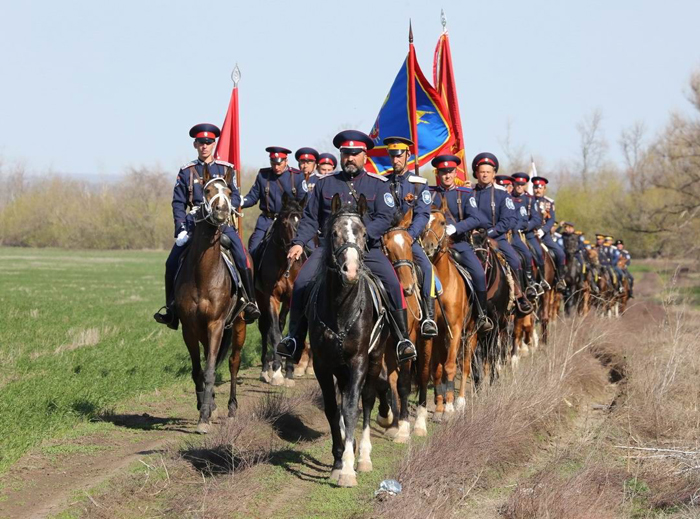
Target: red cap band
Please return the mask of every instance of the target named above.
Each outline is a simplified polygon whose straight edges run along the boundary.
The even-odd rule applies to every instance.
[[[438,164],[438,169],[456,168],[457,167],[457,163],[453,161],[443,161]]]
[[[360,141],[344,141],[339,147],[340,149],[345,148],[353,148],[366,150],[367,148],[366,144]]]
[[[483,158],[476,164],[477,168],[478,166],[485,163],[491,165],[495,167],[495,164],[490,158],[486,157],[484,158]]]
[[[316,159],[314,155],[310,154],[304,154],[300,155],[298,160],[309,160],[316,161]]]
[[[333,161],[329,158],[321,158],[318,163],[321,164],[329,164],[333,165]]]
[[[500,181],[501,184],[506,185],[510,185],[512,184],[511,180],[507,179],[504,179]]]
[[[536,180],[532,182],[534,183],[532,184],[537,185],[544,185],[547,183],[542,180]]]
[[[527,184],[528,181],[526,179],[519,177],[518,177],[513,180],[515,182],[513,183],[523,184]]]
[[[271,158],[279,158],[283,159],[287,157],[287,155],[286,153],[278,152],[271,152],[269,156]]]
[[[195,138],[208,138],[215,139],[216,137],[214,133],[213,132],[209,132],[203,131],[205,132],[200,132],[195,135]]]

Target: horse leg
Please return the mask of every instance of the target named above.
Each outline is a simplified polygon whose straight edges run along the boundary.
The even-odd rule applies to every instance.
[[[342,467],[338,481],[338,485],[342,487],[353,487],[357,485],[356,473],[354,469],[355,457],[354,433],[359,416],[358,415],[359,409],[358,405],[363,385],[366,379],[367,369],[366,358],[355,365],[350,367],[351,372],[342,395],[341,413],[343,418],[343,424],[345,428],[345,434],[344,447],[342,457]],[[369,435],[369,429],[367,431]]]
[[[376,400],[377,392],[377,381],[381,367],[381,361],[370,364],[365,382],[362,391],[363,424],[361,441],[359,447],[357,472],[369,472],[373,470],[370,454],[372,449],[370,434],[371,414]]]
[[[241,351],[245,342],[246,330],[245,322],[239,316],[234,323],[233,328],[233,338],[232,349],[229,361],[229,368],[231,377],[230,390],[230,395],[228,405],[228,417],[234,417],[238,406],[236,394],[237,381],[237,377],[241,361]]]
[[[214,391],[216,360],[224,329],[224,324],[223,320],[210,322],[207,329],[206,363],[204,373],[204,394],[200,411],[200,416],[196,432],[204,434],[209,431],[209,423],[213,412],[216,408],[214,400]]]
[[[407,361],[402,363],[399,367],[397,385],[399,400],[399,409],[398,432],[394,440],[396,443],[407,443],[410,437],[409,409],[408,400],[411,388],[411,369],[412,361]]]
[[[422,341],[422,347],[418,353],[418,366],[419,388],[418,405],[414,430],[415,436],[427,436],[427,426],[426,422],[427,414],[427,395],[428,385],[430,378],[431,360],[433,344],[433,339]]]
[[[466,347],[462,364],[462,379],[460,384],[459,395],[455,403],[455,409],[458,411],[462,411],[466,406],[466,388],[471,376],[471,370],[472,362],[478,343],[477,335],[470,329],[471,335],[467,338]]]
[[[518,366],[520,358],[519,354],[521,350],[523,344],[524,326],[524,318],[518,317],[515,318],[512,341],[511,359],[511,369],[516,370]]]
[[[444,366],[444,377],[446,382],[445,393],[445,414],[449,417],[454,414],[454,392],[455,380],[457,369],[457,358],[462,340],[462,325],[453,326],[453,335],[447,348]]]
[[[201,362],[199,342],[196,332],[189,327],[183,326],[182,334],[191,358],[192,370],[191,374],[195,387],[197,402],[197,411],[201,409],[204,392],[204,387],[203,372],[201,366]]]
[[[337,402],[335,386],[332,373],[320,369],[315,375],[321,389],[324,403],[324,412],[328,421],[331,430],[332,444],[332,452],[334,460],[330,477],[331,480],[338,481],[342,467],[343,441],[341,434],[339,410]]]
[[[385,432],[385,435],[390,438],[395,438],[399,431],[399,426],[398,422],[400,413],[399,404],[400,401],[398,387],[399,369],[396,357],[393,353],[395,343],[391,340],[390,347],[386,349],[385,360],[387,367],[388,376],[387,377],[390,390],[389,392],[391,415],[392,420],[391,424]]]
[[[267,330],[269,329],[270,325],[269,309],[259,302],[259,307],[261,311],[261,315],[258,321],[258,327],[261,339],[261,373],[259,379],[261,381],[269,384],[270,382],[268,350],[268,343]],[[276,345],[272,344],[271,347],[275,348]]]
[[[441,423],[445,409],[445,386],[443,378],[444,376],[445,348],[443,343],[438,351],[434,352],[435,357],[433,375],[435,399],[435,410],[433,416],[433,421]]]
[[[267,338],[271,348],[271,371],[267,373],[270,377],[270,384],[274,386],[283,385],[285,380],[282,374],[282,366],[281,359],[275,352],[276,345],[280,342],[281,336],[279,318],[280,302],[273,296],[271,296],[268,303],[269,307],[269,315],[270,319],[269,326],[267,330]]]

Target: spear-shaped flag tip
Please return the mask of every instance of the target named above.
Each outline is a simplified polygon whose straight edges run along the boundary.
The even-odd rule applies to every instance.
[[[409,19],[409,43],[413,43],[413,39],[412,26],[411,19]]]

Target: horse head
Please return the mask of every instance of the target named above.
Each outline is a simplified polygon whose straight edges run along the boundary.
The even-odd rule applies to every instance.
[[[305,196],[300,202],[293,197],[288,196],[285,191],[282,200],[282,207],[279,215],[275,221],[273,232],[276,231],[279,235],[282,242],[287,245],[290,244],[298,228],[307,199]]]
[[[429,258],[433,258],[443,247],[442,246],[447,236],[446,231],[447,221],[445,213],[443,209],[432,206],[429,221],[426,227],[423,231],[420,238],[422,246],[426,254]]]
[[[363,265],[363,258],[367,240],[366,229],[363,221],[363,217],[367,211],[367,202],[364,195],[360,195],[356,208],[351,209],[344,205],[339,195],[335,193],[331,202],[331,215],[325,235],[328,242],[327,249],[330,254],[330,263],[329,267],[339,273],[344,284],[353,284],[357,282]]]
[[[404,215],[397,212],[392,223],[392,227],[382,236],[382,245],[383,251],[392,264],[396,272],[403,289],[405,295],[409,296],[413,294],[414,288],[417,284],[417,280],[411,247],[412,243],[408,230],[413,218],[413,210],[409,209]]]
[[[574,234],[564,234],[563,237],[564,247],[567,258],[571,258],[578,252],[579,248],[579,238]]]
[[[232,170],[228,167],[224,177],[212,177],[209,171],[208,164],[205,164],[203,175],[203,199],[202,212],[205,220],[212,225],[219,226],[230,222],[232,211],[231,197],[232,192],[229,186],[232,180]]]

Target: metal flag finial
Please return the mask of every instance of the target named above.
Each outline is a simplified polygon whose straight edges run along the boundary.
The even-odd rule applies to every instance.
[[[412,26],[411,19],[409,19],[409,43],[413,43],[413,39]]]
[[[447,31],[446,27],[447,23],[446,17],[444,11],[444,9],[441,9],[441,21],[443,28],[443,33],[446,33]]]
[[[231,78],[234,84],[234,87],[237,87],[237,85],[241,78],[241,73],[238,65],[237,62],[231,74]]]

